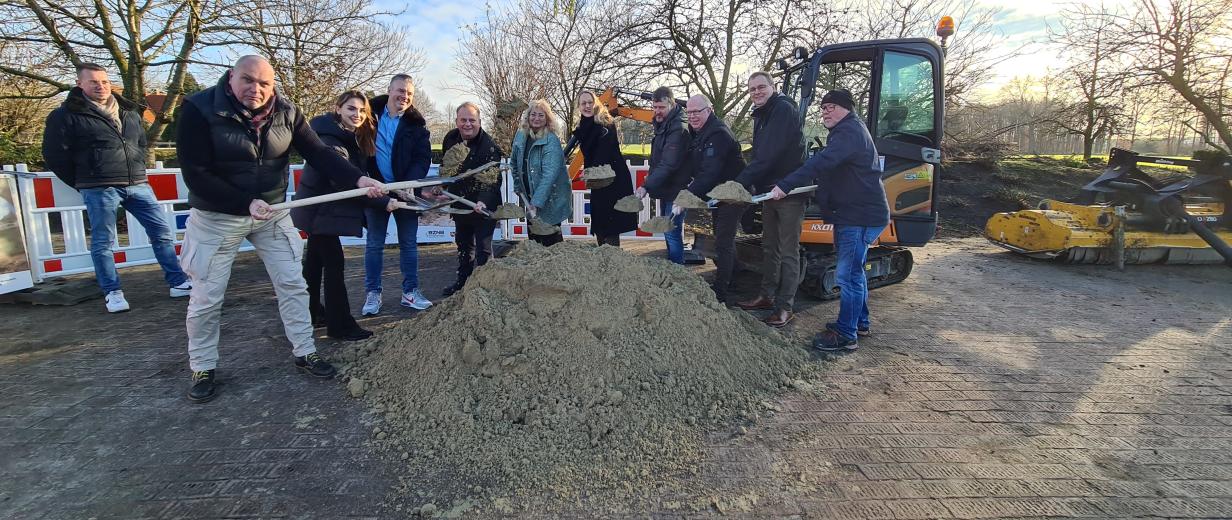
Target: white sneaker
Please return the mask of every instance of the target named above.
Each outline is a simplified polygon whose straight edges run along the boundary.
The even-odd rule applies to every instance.
[[[427,299],[418,288],[417,288],[409,292],[403,294],[401,301],[401,306],[409,307],[418,310],[425,310],[432,306],[432,302]]]
[[[366,297],[365,301],[360,314],[363,316],[377,315],[380,311],[382,303],[381,292],[379,291],[368,291]]]
[[[130,307],[124,296],[122,290],[116,290],[109,293],[105,296],[106,307],[109,313],[116,313],[129,311]]]
[[[171,287],[169,292],[171,298],[185,297],[190,295],[192,287],[191,281],[186,281],[177,286]]]

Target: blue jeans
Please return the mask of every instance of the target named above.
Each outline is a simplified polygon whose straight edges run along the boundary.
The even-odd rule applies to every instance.
[[[148,184],[138,184],[125,187],[105,187],[87,188],[80,190],[90,222],[90,249],[97,281],[104,294],[122,289],[115,266],[113,245],[117,233],[116,229],[117,209],[121,206],[138,221],[144,229],[154,254],[164,273],[165,280],[172,288],[188,281],[188,277],[181,268],[175,249],[174,236],[163,211]]]
[[[369,292],[382,290],[383,252],[387,234],[390,213],[381,208],[365,208],[367,235],[364,261],[365,271],[365,289]],[[403,276],[402,293],[410,292],[418,287],[417,266],[418,262],[417,235],[419,214],[408,210],[397,210],[392,214],[397,227],[401,271]]]
[[[836,280],[840,290],[840,310],[837,322],[837,332],[849,338],[857,338],[857,326],[869,326],[870,321],[867,301],[868,297],[867,280],[864,270],[868,249],[880,235],[884,227],[845,226],[835,225],[834,230],[834,237],[837,254]]]
[[[674,227],[671,231],[664,233],[669,261],[679,264],[684,264],[683,223],[687,211],[681,211],[681,213],[671,219]],[[667,217],[671,215],[672,202],[664,199],[659,201],[660,205],[659,212],[660,216]]]

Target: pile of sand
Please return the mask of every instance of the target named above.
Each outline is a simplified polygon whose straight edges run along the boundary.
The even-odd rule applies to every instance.
[[[553,495],[565,499],[600,490],[635,490],[670,476],[695,471],[705,432],[756,419],[766,399],[781,391],[800,370],[808,354],[750,316],[720,305],[703,280],[686,269],[660,259],[635,256],[617,248],[566,242],[547,248],[526,240],[504,258],[477,269],[462,291],[361,346],[348,372],[353,395],[362,395],[387,420],[379,437],[417,474],[449,474],[454,489],[472,489],[476,498]]]
[[[462,173],[460,167],[469,155],[469,148],[463,143],[459,143],[444,152],[438,171],[442,177],[449,177]]]
[[[681,190],[678,194],[673,203],[678,206],[688,209],[708,209],[707,201],[701,199],[688,190]]]
[[[710,198],[725,202],[752,203],[752,196],[740,183],[733,181],[727,181],[717,186],[706,195]]]
[[[611,166],[607,164],[591,167],[583,169],[581,177],[588,188],[595,189],[605,187],[613,183],[616,175]]]
[[[613,206],[615,210],[630,213],[639,213],[644,207],[641,199],[635,195],[628,195],[617,200]]]

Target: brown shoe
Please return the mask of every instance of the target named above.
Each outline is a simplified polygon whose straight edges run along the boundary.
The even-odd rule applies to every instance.
[[[779,310],[773,312],[762,321],[770,326],[778,328],[782,327],[789,323],[794,317],[794,312],[785,309]]]
[[[758,296],[756,299],[736,303],[738,307],[744,310],[759,310],[772,309],[774,304],[772,300],[764,296]]]

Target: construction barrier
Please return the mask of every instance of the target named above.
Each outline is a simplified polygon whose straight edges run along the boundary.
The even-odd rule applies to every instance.
[[[52,172],[29,172],[23,163],[15,166],[5,165],[3,171],[16,175],[20,210],[31,274],[36,283],[47,278],[94,272],[89,249],[86,209],[79,192],[60,181]],[[160,161],[147,171],[148,181],[173,230],[176,253],[180,253],[183,235],[189,214],[187,199],[188,192],[178,168],[164,168]],[[156,262],[146,234],[138,221],[126,212],[127,235],[117,234],[113,249],[117,269]],[[573,185],[573,216],[561,226],[565,238],[580,238],[589,236],[590,209],[589,192],[581,181]],[[418,234],[419,243],[440,243],[454,241],[454,225],[447,214],[431,213],[421,216]],[[504,220],[497,228],[494,238],[527,238],[526,220]],[[289,168],[287,201],[292,198],[304,165],[294,165]],[[636,186],[641,186],[649,170],[642,160],[634,165],[631,160],[629,166]],[[510,174],[506,171],[503,184],[504,200],[510,202],[518,202]],[[397,244],[396,222],[391,218],[385,244]],[[354,246],[367,244],[365,237],[342,237],[342,245]],[[655,236],[639,230],[625,234],[625,238],[650,238]],[[639,217],[639,222],[650,218],[655,208],[647,207]],[[436,176],[438,165],[433,164],[429,176]],[[252,246],[245,241],[239,250],[251,250]]]

